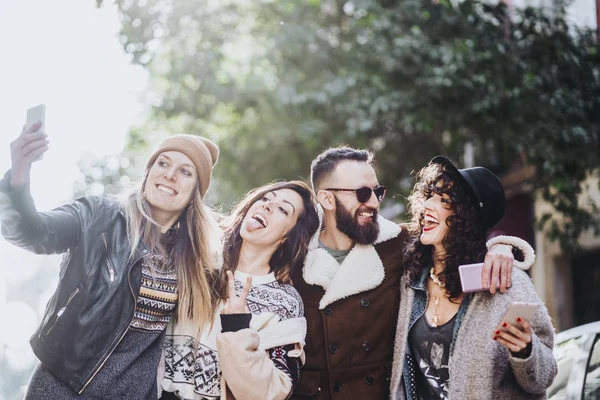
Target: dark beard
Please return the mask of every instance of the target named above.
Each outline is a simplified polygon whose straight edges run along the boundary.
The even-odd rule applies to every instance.
[[[371,223],[362,225],[357,221],[357,217],[352,215],[335,197],[336,209],[336,225],[338,230],[345,234],[356,243],[365,245],[374,243],[378,236],[379,232],[379,226],[377,220],[377,210],[369,209],[368,210],[373,212],[373,219]],[[360,211],[364,211],[364,209],[359,209]]]

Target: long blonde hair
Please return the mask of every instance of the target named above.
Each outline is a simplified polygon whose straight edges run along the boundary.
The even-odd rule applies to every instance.
[[[177,275],[178,295],[177,318],[190,320],[201,329],[207,324],[212,324],[219,297],[215,290],[215,284],[220,268],[221,250],[221,233],[218,223],[218,214],[203,202],[198,183],[190,203],[182,212],[176,224],[179,224],[175,244],[171,249],[166,249],[161,240],[161,227],[153,218],[152,207],[145,198],[145,190],[149,169],[146,169],[142,183],[122,201],[127,221],[127,234],[131,248],[130,258],[132,258],[140,242],[144,243],[152,253],[161,255],[173,265]]]

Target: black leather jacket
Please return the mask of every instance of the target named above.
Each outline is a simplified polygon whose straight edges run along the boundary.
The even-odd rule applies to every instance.
[[[101,368],[124,336],[133,317],[141,280],[141,259],[149,252],[143,244],[138,247],[133,258],[129,259],[130,247],[126,231],[126,219],[118,203],[113,200],[97,197],[85,197],[48,212],[38,213],[28,188],[21,191],[12,191],[9,185],[10,170],[0,182],[0,219],[2,235],[11,243],[38,254],[65,253],[61,266],[59,284],[48,304],[41,324],[30,340],[34,352],[41,362],[57,377],[77,393],[81,393]]]

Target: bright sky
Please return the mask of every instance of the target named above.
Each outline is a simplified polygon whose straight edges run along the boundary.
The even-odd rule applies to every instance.
[[[63,0],[59,1],[37,0],[1,0],[0,5],[0,169],[2,175],[10,166],[10,143],[19,134],[25,121],[27,108],[43,102],[46,106],[46,130],[51,147],[40,162],[35,163],[32,174],[32,192],[39,210],[47,210],[71,200],[72,186],[78,172],[76,163],[86,151],[99,156],[118,153],[123,148],[128,128],[142,119],[144,110],[142,96],[148,75],[139,67],[132,67],[117,38],[120,23],[116,9],[109,0],[102,9],[96,9],[94,0]],[[37,273],[42,266],[58,267],[59,257],[35,256],[16,248],[0,238],[0,314],[9,314],[19,319],[10,323],[14,334],[0,333],[0,359],[2,342],[7,343],[6,357],[10,358],[12,351],[29,351],[28,339],[37,325],[33,311],[15,299],[7,298],[7,288]],[[40,294],[40,304],[35,311],[39,313],[56,285],[49,282],[53,287],[47,292]]]
[[[581,28],[589,28],[594,29],[597,27],[596,14],[596,4],[595,0],[570,0],[566,12],[566,19],[568,23]],[[553,9],[555,6],[555,0],[504,0],[507,4],[511,4],[515,7],[519,8],[530,7],[544,7],[548,9]]]
[[[0,1],[0,31],[2,58],[0,69],[0,169],[4,171],[10,166],[9,143],[18,135],[25,120],[27,108],[42,103],[46,104],[46,128],[51,147],[42,161],[36,164],[32,181],[34,196],[41,208],[55,205],[70,197],[72,181],[77,171],[75,164],[85,150],[101,155],[118,152],[123,148],[126,131],[141,113],[138,97],[146,82],[146,75],[142,68],[131,66],[117,38],[120,24],[115,8],[109,5],[97,10],[94,0],[62,0],[58,2],[38,0]]]

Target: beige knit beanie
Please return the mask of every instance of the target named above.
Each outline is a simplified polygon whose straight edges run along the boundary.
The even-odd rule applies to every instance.
[[[158,147],[150,157],[146,166],[146,171],[151,168],[159,154],[168,151],[176,151],[185,154],[193,163],[197,171],[200,183],[200,191],[203,199],[209,187],[212,170],[217,161],[219,153],[219,149],[217,145],[206,138],[194,135],[182,134],[178,134],[165,139]]]

